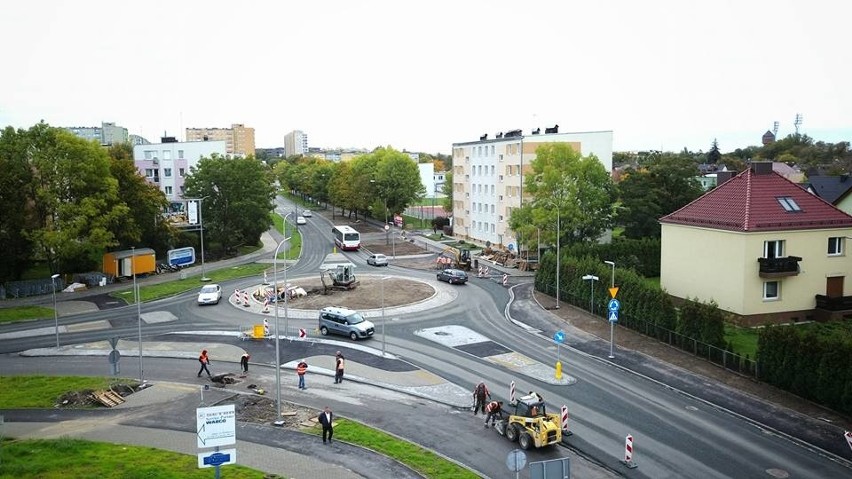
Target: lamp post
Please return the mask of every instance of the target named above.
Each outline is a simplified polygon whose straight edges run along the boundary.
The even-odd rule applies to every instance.
[[[556,276],[556,303],[555,310],[560,308],[560,257],[560,245],[561,241],[560,236],[560,212],[557,206],[557,220],[556,241],[557,245]]]
[[[139,375],[140,385],[143,381],[142,337],[141,318],[141,310],[139,290],[136,279],[135,262],[135,246],[131,246],[131,265],[133,280],[134,297],[137,307],[138,344],[139,352]]]
[[[391,276],[385,276],[380,279],[381,287],[381,296],[382,318],[382,357],[386,356],[385,355],[386,346],[385,325],[386,321],[385,316],[385,310],[384,281]]]
[[[610,350],[609,359],[614,359],[613,348],[614,350],[614,327],[615,321],[610,320]],[[612,261],[604,261],[604,263],[609,265],[612,267],[611,284],[612,291],[611,291],[614,300],[615,296],[612,292],[614,289],[615,263]]]
[[[590,288],[591,293],[590,300],[590,310],[591,314],[594,314],[594,282],[599,280],[599,277],[589,274],[582,276],[582,280],[590,280],[591,290]]]
[[[274,253],[273,262],[273,289],[275,296],[275,303],[274,307],[275,317],[275,354],[276,362],[275,366],[276,388],[276,411],[277,409],[276,423],[281,420],[281,390],[280,367],[279,326],[278,307],[279,295],[278,297],[277,266],[277,261],[280,248],[288,242],[290,238],[286,237],[286,222],[291,213],[287,213],[284,217],[284,238],[278,244]],[[287,319],[287,298],[286,257],[285,260],[284,276],[285,290],[285,335],[287,330],[286,317]]]
[[[54,314],[55,322],[56,344],[57,349],[60,345],[59,340],[59,334],[58,315],[57,306],[56,293],[55,280],[60,277],[59,273],[51,275],[53,296]]]
[[[201,281],[204,282],[210,281],[210,278],[206,277],[205,270],[204,240],[204,230],[202,209],[203,205],[203,200],[210,196],[206,196],[198,199],[199,205],[199,216],[200,232],[201,254],[201,269],[202,267]]]

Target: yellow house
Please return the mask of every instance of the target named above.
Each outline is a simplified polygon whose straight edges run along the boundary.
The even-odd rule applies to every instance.
[[[852,269],[852,257],[847,255],[846,244],[852,236],[852,217],[773,171],[771,162],[755,162],[745,171],[724,182],[721,176],[716,188],[675,212],[662,218],[661,285],[674,298],[697,298],[703,301],[714,301],[744,326],[837,318],[852,314],[852,284],[844,278]]]

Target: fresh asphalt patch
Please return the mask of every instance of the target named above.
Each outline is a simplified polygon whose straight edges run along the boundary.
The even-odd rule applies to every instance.
[[[455,346],[455,348],[466,353],[482,358],[508,353],[513,351],[495,342],[489,340],[487,341]]]

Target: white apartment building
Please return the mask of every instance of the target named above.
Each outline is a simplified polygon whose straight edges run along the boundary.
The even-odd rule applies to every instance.
[[[299,130],[294,130],[284,136],[284,148],[286,157],[298,155],[305,155],[309,152],[308,141],[308,136],[303,132]]]
[[[518,243],[514,231],[509,229],[508,222],[513,210],[519,207],[525,195],[523,186],[526,173],[530,171],[530,164],[536,157],[535,153],[538,146],[545,143],[567,143],[584,157],[594,153],[608,171],[612,171],[612,131],[533,134],[526,136],[518,129],[505,135],[501,133],[494,139],[483,138],[478,141],[453,143],[453,232],[456,237],[483,243],[489,241],[494,245],[518,251]]]
[[[184,190],[184,177],[190,173],[190,168],[196,167],[201,157],[210,157],[214,152],[225,157],[227,149],[225,140],[212,141],[178,142],[172,140],[174,138],[164,138],[162,143],[155,144],[135,145],[133,149],[134,162],[138,170],[151,183],[156,184],[171,202],[182,198]]]

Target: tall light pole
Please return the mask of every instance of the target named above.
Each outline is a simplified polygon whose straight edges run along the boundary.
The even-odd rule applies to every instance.
[[[143,380],[142,332],[141,323],[141,310],[139,289],[136,281],[135,254],[135,245],[130,248],[132,252],[131,257],[131,266],[133,278],[133,283],[134,295],[137,307],[138,340],[139,356],[139,374],[140,384],[142,384]]]
[[[385,316],[385,310],[384,281],[391,276],[385,276],[380,279],[381,287],[381,296],[382,318],[382,357],[386,356],[385,355],[386,346],[385,325],[386,321]]]
[[[280,367],[279,327],[278,306],[279,297],[278,294],[277,269],[277,261],[280,248],[288,242],[290,238],[286,238],[286,222],[291,213],[288,212],[284,217],[283,229],[285,237],[279,242],[274,253],[273,262],[273,289],[275,296],[275,303],[274,307],[275,317],[275,354],[276,362],[275,366],[276,388],[276,408],[277,412],[276,419],[276,423],[281,420],[281,390]],[[285,322],[287,315],[286,309],[287,293],[286,266],[286,257],[285,260],[284,278],[285,286]],[[287,328],[285,323],[285,335]]]
[[[57,349],[60,345],[59,340],[59,333],[58,316],[56,294],[56,289],[55,280],[60,277],[59,273],[51,275],[53,296],[54,314],[55,321],[56,343]]]
[[[610,350],[609,359],[614,359],[613,348],[614,350],[614,327],[615,321],[610,320]],[[611,284],[611,294],[615,300],[614,288],[615,264],[613,261],[604,261],[604,263],[609,265],[612,267]]]
[[[599,280],[599,277],[589,274],[582,276],[582,280],[590,280],[591,289],[590,304],[590,310],[591,314],[594,314],[594,282]]]
[[[560,308],[560,257],[561,256],[560,251],[561,236],[560,231],[560,214],[558,206],[557,208],[557,221],[556,240],[557,245],[556,277],[556,303],[555,310]]]
[[[210,281],[210,278],[207,277],[205,273],[205,266],[204,243],[204,230],[202,208],[203,210],[203,200],[210,196],[206,196],[199,199],[199,214],[200,232],[201,254],[201,262],[202,270],[201,281],[204,282]]]

